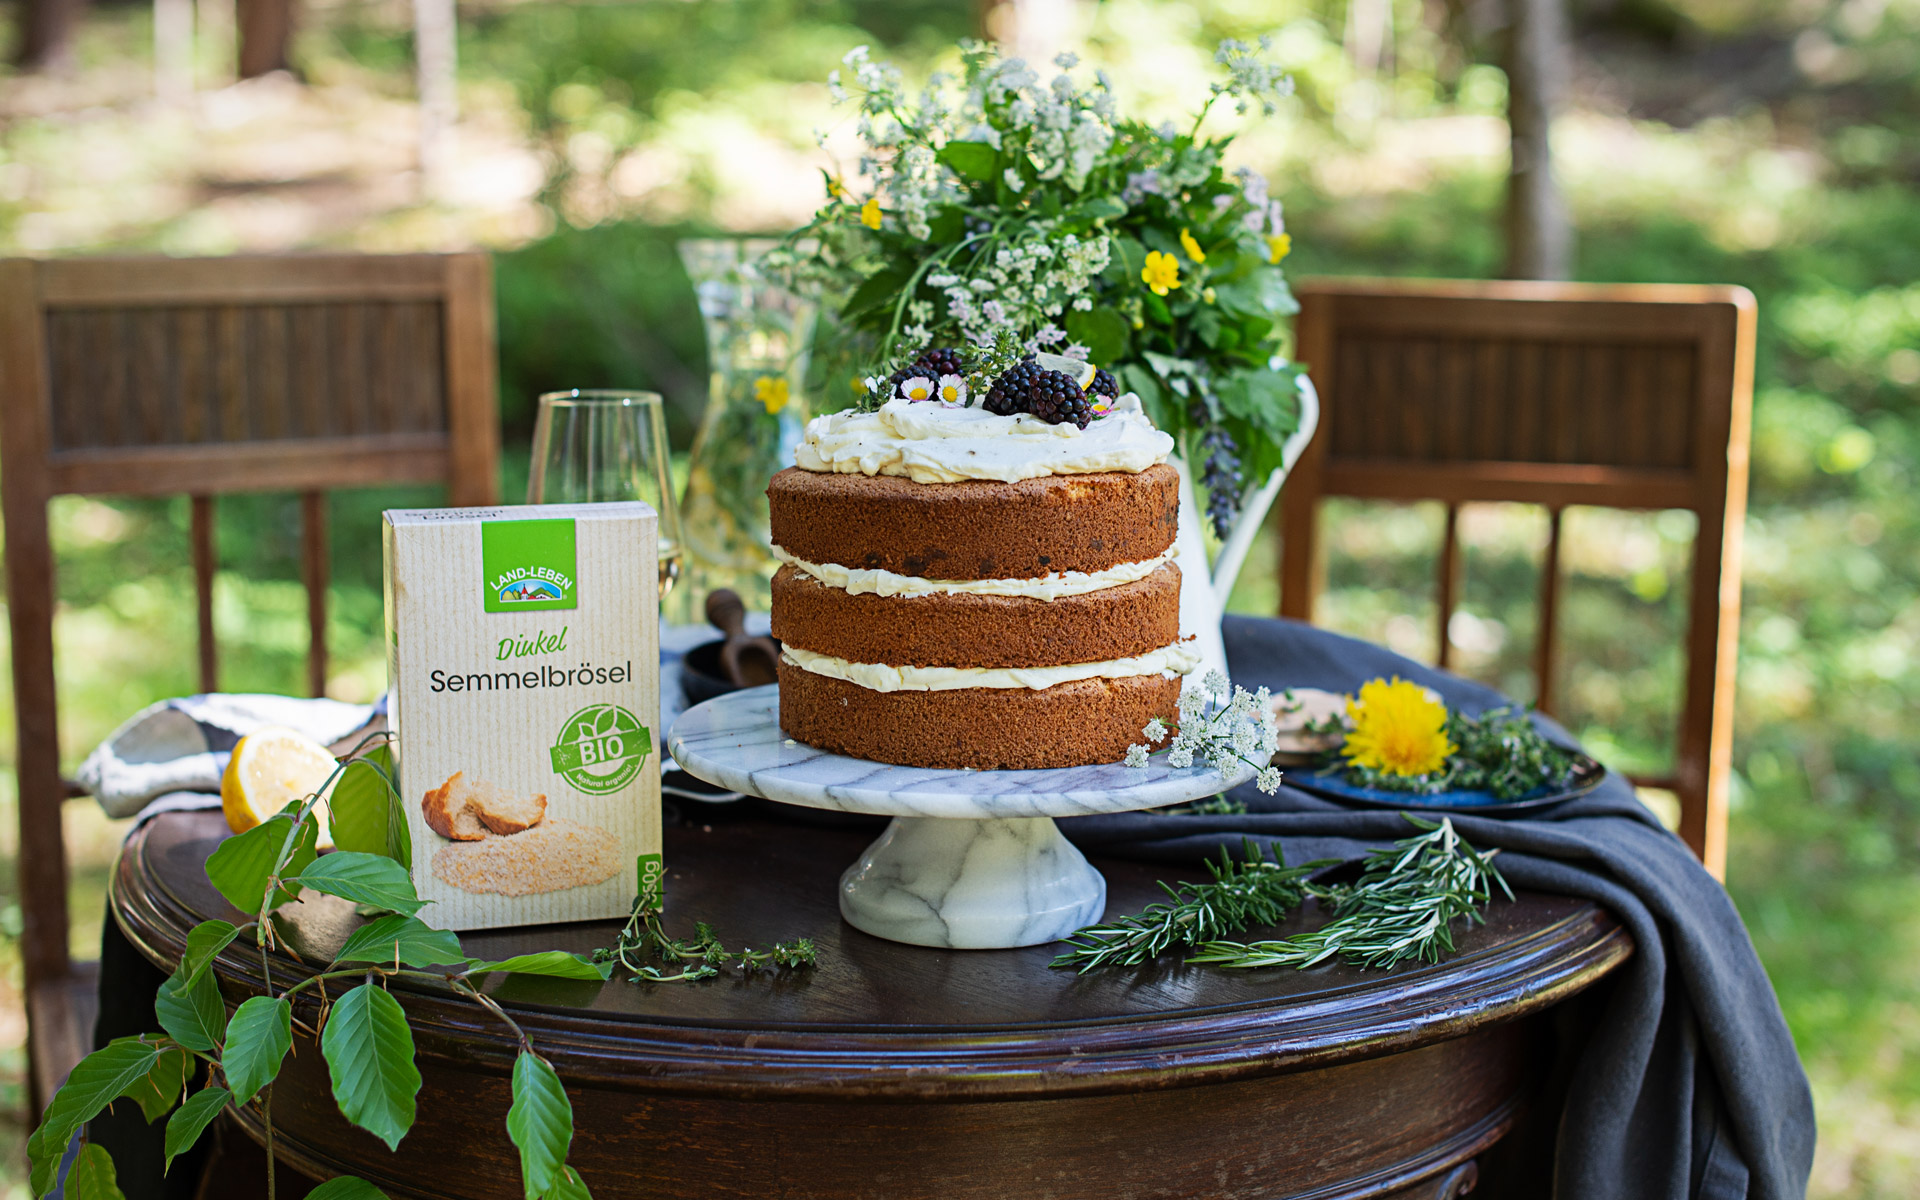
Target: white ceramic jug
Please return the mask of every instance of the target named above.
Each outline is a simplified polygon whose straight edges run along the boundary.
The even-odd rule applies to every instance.
[[[1189,465],[1177,456],[1172,461],[1181,476],[1182,492],[1176,543],[1176,561],[1182,573],[1181,632],[1201,654],[1201,663],[1189,678],[1196,681],[1210,669],[1228,674],[1221,627],[1225,606],[1244,562],[1286,477],[1315,432],[1319,414],[1318,396],[1306,374],[1299,375],[1299,427],[1282,446],[1283,465],[1244,497],[1239,514],[1213,563],[1209,564],[1200,522],[1202,517]]]

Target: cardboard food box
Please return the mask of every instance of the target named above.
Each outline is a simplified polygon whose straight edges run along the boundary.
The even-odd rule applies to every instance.
[[[412,871],[426,921],[455,930],[625,917],[638,890],[658,886],[661,864],[656,514],[648,505],[632,503],[387,511],[382,522],[387,646],[398,781],[412,836]]]

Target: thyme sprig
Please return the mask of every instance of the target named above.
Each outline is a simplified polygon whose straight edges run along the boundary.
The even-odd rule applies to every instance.
[[[1511,900],[1511,890],[1493,862],[1495,851],[1479,851],[1459,836],[1447,818],[1435,823],[1405,815],[1422,833],[1369,854],[1359,879],[1351,884],[1316,884],[1308,878],[1324,861],[1287,867],[1277,850],[1263,851],[1248,839],[1239,862],[1223,851],[1219,863],[1207,862],[1211,882],[1160,884],[1170,899],[1150,904],[1140,913],[1082,929],[1064,939],[1072,949],[1056,957],[1051,965],[1086,972],[1100,967],[1141,965],[1173,948],[1196,948],[1188,963],[1240,969],[1278,966],[1311,967],[1336,957],[1354,966],[1388,970],[1410,959],[1433,963],[1454,950],[1453,923],[1461,918],[1480,924],[1495,884]],[[1333,919],[1320,929],[1286,938],[1248,943],[1225,939],[1253,925],[1274,925],[1309,896],[1332,910]]]
[[[690,982],[713,977],[729,966],[744,971],[792,969],[815,966],[819,954],[815,945],[808,937],[775,943],[770,950],[756,951],[748,947],[736,952],[729,950],[706,922],[696,922],[692,939],[674,938],[664,930],[656,893],[637,896],[629,919],[614,947],[596,949],[592,959],[597,963],[616,963],[631,973],[630,982]]]
[[[1188,962],[1237,969],[1289,966],[1303,969],[1336,958],[1351,965],[1385,970],[1412,959],[1431,964],[1454,951],[1453,922],[1462,918],[1479,925],[1495,884],[1511,900],[1513,894],[1492,860],[1497,851],[1479,851],[1459,837],[1448,819],[1434,824],[1408,815],[1406,819],[1428,832],[1371,853],[1359,878],[1352,886],[1308,887],[1308,893],[1333,909],[1334,919],[1319,929],[1282,939],[1248,943],[1223,940],[1208,941]]]
[[[1081,929],[1064,940],[1074,949],[1055,957],[1053,967],[1075,967],[1081,974],[1105,966],[1138,966],[1175,947],[1192,947],[1255,924],[1274,924],[1306,896],[1306,876],[1324,863],[1287,867],[1275,850],[1271,856],[1250,840],[1245,841],[1242,860],[1234,861],[1223,847],[1219,861],[1206,864],[1213,879],[1203,883],[1159,884],[1170,900],[1151,903],[1142,913]]]

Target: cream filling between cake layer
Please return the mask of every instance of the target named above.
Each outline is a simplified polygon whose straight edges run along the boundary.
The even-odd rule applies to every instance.
[[[1175,446],[1172,437],[1154,428],[1130,392],[1105,415],[1081,429],[1070,423],[1050,424],[1031,414],[999,416],[977,407],[955,407],[896,398],[872,413],[841,412],[812,419],[805,428],[804,439],[795,449],[795,465],[809,472],[901,476],[922,484],[985,480],[1011,482],[1043,476],[1112,472],[1138,473],[1167,460]]]
[[[859,663],[790,646],[782,648],[782,659],[801,669],[880,692],[960,690],[974,688],[1043,690],[1058,684],[1096,678],[1124,678],[1158,675],[1170,678],[1185,675],[1197,667],[1201,656],[1195,651],[1177,643],[1139,656],[1099,662],[1027,668],[925,667]]]
[[[1096,572],[1053,572],[1044,576],[1026,579],[939,580],[903,575],[880,569],[858,569],[835,564],[816,564],[796,557],[777,545],[771,548],[776,558],[822,583],[853,595],[872,594],[888,597],[921,597],[935,595],[976,595],[1054,600],[1125,585],[1147,577],[1176,556],[1172,547],[1151,560],[1122,563]]]

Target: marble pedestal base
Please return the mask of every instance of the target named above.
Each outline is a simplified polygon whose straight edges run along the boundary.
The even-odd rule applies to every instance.
[[[839,910],[851,925],[873,935],[908,944],[955,949],[1002,948],[1035,945],[1057,940],[1100,919],[1106,899],[1106,882],[1047,817],[976,819],[896,817],[888,828],[840,878]]]

